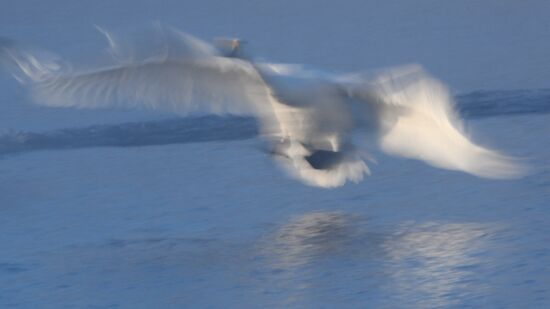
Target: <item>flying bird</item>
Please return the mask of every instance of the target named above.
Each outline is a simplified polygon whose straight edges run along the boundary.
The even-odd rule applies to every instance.
[[[255,117],[260,125],[260,135],[267,143],[274,159],[292,176],[309,185],[329,188],[341,186],[347,182],[360,182],[370,171],[366,163],[370,160],[364,141],[369,137],[373,138],[382,151],[392,155],[421,160],[435,167],[460,171],[485,178],[512,178],[521,174],[522,169],[513,158],[476,144],[465,134],[462,123],[446,87],[428,74],[420,66],[412,65],[379,71],[375,74],[334,74],[308,69],[303,66],[255,61],[243,51],[243,41],[236,39],[217,39],[213,45],[171,27],[158,26],[149,35],[141,35],[139,40],[130,40],[99,28],[108,41],[109,64],[79,69],[49,53],[28,49],[7,39],[0,39],[0,61],[10,68],[15,78],[28,87],[36,104],[57,107],[96,108],[142,108],[168,111],[184,116],[197,112],[202,113],[248,115]]]

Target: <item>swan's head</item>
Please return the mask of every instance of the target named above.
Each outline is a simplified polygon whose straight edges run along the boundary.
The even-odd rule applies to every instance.
[[[239,58],[243,58],[242,49],[242,45],[246,43],[244,40],[235,38],[217,38],[215,41],[215,45],[223,56],[228,57]]]

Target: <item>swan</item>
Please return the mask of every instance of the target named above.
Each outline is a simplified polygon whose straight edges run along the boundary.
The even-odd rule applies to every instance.
[[[7,39],[0,40],[0,62],[7,65],[15,78],[28,87],[34,101],[38,104],[55,107],[96,108],[136,108],[168,111],[184,116],[195,113],[247,115],[255,117],[260,125],[260,136],[269,144],[269,151],[288,174],[308,185],[329,188],[339,187],[348,182],[360,182],[370,171],[367,162],[371,160],[364,142],[370,136],[382,151],[391,155],[420,160],[435,167],[459,171],[486,178],[512,178],[521,175],[522,168],[515,159],[476,144],[465,134],[461,119],[455,110],[451,96],[445,86],[416,64],[383,70],[373,74],[360,73],[332,74],[307,68],[303,66],[256,61],[243,51],[244,41],[237,39],[218,39],[211,44],[171,27],[159,26],[151,33],[135,41],[98,28],[108,41],[109,64],[79,69],[49,53],[27,49]]]

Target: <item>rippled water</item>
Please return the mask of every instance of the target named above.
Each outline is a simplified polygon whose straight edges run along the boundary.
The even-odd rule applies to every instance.
[[[0,308],[524,308],[550,308],[550,143],[550,105],[548,47],[548,1],[514,2],[354,1],[271,1],[149,0],[97,2],[20,0],[0,7],[0,35],[51,50],[79,62],[105,45],[92,25],[124,30],[156,19],[206,39],[218,36],[239,36],[249,41],[251,53],[272,61],[303,63],[338,73],[419,62],[456,92],[457,107],[476,141],[520,158],[531,166],[531,173],[521,180],[493,181],[436,169],[415,161],[395,159],[373,151],[372,176],[359,183],[332,190],[313,189],[286,177],[272,162],[257,138],[257,126],[251,119],[207,117],[180,120],[165,115],[123,111],[90,111],[40,108],[32,105],[9,75],[0,76]]]
[[[34,132],[9,130],[0,134],[0,155],[12,154],[40,150],[71,149],[95,147],[128,147],[191,143],[215,141],[226,141],[248,139],[256,137],[258,133],[258,125],[252,118],[234,117],[203,116],[198,118],[182,119],[165,119],[153,121],[122,123],[107,125],[95,125],[84,127],[67,128],[46,132]],[[468,119],[529,114],[544,114],[550,112],[550,89],[540,89],[538,90],[487,91],[478,91],[456,96],[456,107],[463,117]]]
[[[268,155],[257,149],[257,139],[209,141],[134,147],[87,147],[70,150],[58,146],[46,151],[23,151],[0,159],[0,242],[5,249],[0,254],[0,306],[5,307],[34,308],[85,307],[153,307],[174,308],[188,307],[349,308],[439,308],[444,307],[545,308],[549,305],[550,265],[548,200],[550,195],[549,148],[543,142],[548,130],[548,115],[486,117],[471,123],[480,139],[499,142],[499,149],[524,158],[533,167],[530,176],[514,181],[491,181],[429,167],[419,162],[395,159],[375,153],[379,163],[372,166],[373,175],[361,183],[334,190],[321,190],[305,186],[285,177],[271,162]]]

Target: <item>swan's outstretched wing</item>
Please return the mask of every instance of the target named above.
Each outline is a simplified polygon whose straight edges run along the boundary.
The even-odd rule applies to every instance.
[[[133,54],[121,55],[124,50],[112,35],[106,33],[114,60],[111,66],[88,70],[75,70],[69,65],[55,60],[40,53],[29,52],[12,44],[2,44],[0,56],[5,61],[11,61],[19,72],[16,77],[21,81],[29,84],[36,103],[51,106],[91,108],[108,107],[121,107],[159,109],[184,114],[191,112],[199,112],[245,114],[257,114],[259,104],[264,101],[267,94],[265,85],[251,64],[242,60],[219,56],[210,45],[188,35],[169,29],[162,29],[161,39],[156,38],[158,48],[150,49],[147,54],[137,57]],[[140,45],[132,49],[139,51]]]
[[[204,42],[172,29],[160,28],[145,45],[128,48],[114,36],[103,31],[109,42],[109,51],[115,61],[112,66],[89,70],[76,70],[65,64],[40,54],[29,52],[6,40],[0,40],[0,62],[11,62],[19,71],[18,79],[29,84],[37,103],[53,106],[66,106],[89,108],[116,106],[135,108],[140,107],[165,110],[182,114],[197,112],[251,114],[259,119],[264,136],[275,146],[289,172],[308,184],[325,187],[341,186],[347,181],[359,181],[369,172],[362,155],[352,143],[351,133],[357,128],[355,105],[349,102],[358,99],[366,102],[365,121],[379,128],[381,149],[391,154],[422,160],[433,166],[462,171],[483,177],[504,178],[516,176],[522,171],[512,159],[473,143],[464,133],[458,116],[455,112],[448,92],[441,84],[418,69],[390,70],[367,84],[360,79],[350,82],[346,78],[334,80],[312,74],[291,77],[298,72],[267,71],[244,60],[219,56],[215,48]],[[305,81],[305,84],[291,85],[297,80]]]
[[[363,89],[363,98],[367,98],[373,104],[377,106],[380,129],[380,146],[383,151],[394,155],[421,160],[435,167],[461,171],[481,177],[492,178],[511,178],[523,174],[523,169],[514,159],[478,145],[471,141],[464,131],[460,118],[454,109],[452,99],[446,88],[438,81],[430,77],[417,66],[412,66],[387,71],[379,76],[367,89]]]

